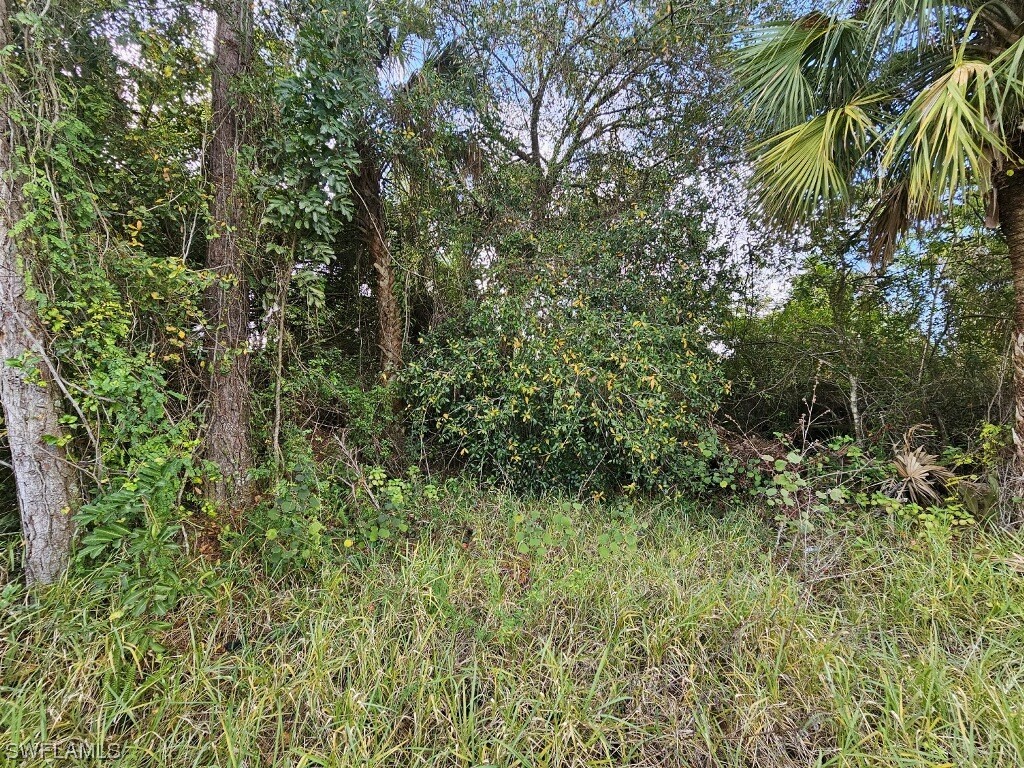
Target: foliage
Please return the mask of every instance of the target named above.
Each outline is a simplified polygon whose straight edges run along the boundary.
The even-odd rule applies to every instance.
[[[150,615],[163,616],[173,609],[182,594],[189,591],[180,574],[181,541],[183,533],[182,521],[189,515],[180,500],[187,480],[200,478],[190,453],[168,457],[176,441],[163,438],[163,445],[150,444],[135,465],[129,468],[126,479],[117,482],[78,511],[77,518],[83,532],[76,555],[77,570],[90,575],[89,589],[110,601],[113,617]]]
[[[1004,160],[1015,161],[1017,124],[1024,94],[1020,73],[1021,42],[1006,31],[1020,20],[1007,4],[937,2],[925,4],[868,3],[859,15],[848,15],[839,3],[829,13],[809,12],[797,20],[769,23],[752,31],[738,57],[737,69],[751,121],[768,135],[759,148],[757,177],[771,211],[791,221],[811,218],[821,205],[847,208],[855,196],[855,181],[863,175],[876,176],[880,183],[879,202],[872,218],[873,244],[887,256],[896,245],[896,237],[918,222],[944,211],[973,189],[988,197],[994,190]]]
[[[821,522],[816,531],[775,541],[774,530],[737,505],[717,519],[693,507],[640,505],[616,524],[600,505],[574,523],[574,539],[541,559],[519,554],[514,516],[551,518],[561,502],[529,503],[466,488],[457,510],[404,546],[322,564],[308,580],[269,578],[239,562],[224,563],[222,585],[183,601],[161,629],[148,629],[149,648],[138,642],[139,618],[112,617],[81,575],[30,602],[17,584],[0,585],[0,662],[5,702],[0,711],[0,756],[45,742],[58,749],[97,743],[119,763],[226,765],[259,758],[268,765],[446,765],[455,751],[482,765],[513,765],[537,755],[562,768],[630,764],[735,768],[754,765],[966,765],[993,768],[1024,762],[1019,716],[1024,694],[1016,676],[1024,635],[1019,616],[1024,607],[1020,535],[973,531],[955,538],[907,530],[870,516]],[[605,557],[598,552],[601,533],[648,523],[630,555]]]
[[[481,74],[485,99],[478,109],[486,153],[500,162],[500,169],[515,175],[516,184],[506,189],[510,197],[494,200],[509,216],[539,220],[558,211],[555,202],[572,189],[587,167],[609,153],[622,152],[650,159],[651,166],[707,157],[708,139],[724,133],[720,101],[709,97],[724,85],[723,49],[715,44],[712,29],[728,27],[731,9],[721,5],[673,4],[653,0],[563,1],[548,0],[527,4],[511,1],[446,0],[439,4],[474,66]],[[676,130],[685,125],[703,127],[700,134]]]
[[[938,456],[926,453],[922,445],[910,450],[909,444],[903,451],[897,453],[893,462],[901,482],[901,491],[915,502],[940,502],[941,493],[953,476],[947,468],[937,462]]]
[[[294,361],[283,383],[284,410],[289,423],[314,435],[328,435],[340,439],[342,434],[348,448],[357,452],[364,463],[382,462],[389,458],[392,448],[387,439],[387,432],[393,426],[395,394],[393,387],[379,384],[366,385],[360,379],[352,359],[335,352],[316,355],[305,361]]]
[[[518,553],[536,558],[543,558],[552,549],[563,545],[576,534],[573,524],[573,517],[579,518],[585,507],[579,502],[560,502],[549,514],[547,510],[532,510],[514,515],[513,521],[516,525],[515,537]]]
[[[1013,41],[999,54],[962,45],[973,33],[932,6],[919,21],[937,34],[917,39],[942,88],[927,91],[951,110],[929,118],[907,37],[909,15],[869,3],[862,17],[811,15],[798,26],[773,26],[739,55],[739,72],[755,127],[772,136],[759,150],[755,187],[771,181],[778,214],[843,209],[790,247],[811,251],[773,308],[740,312],[763,255],[716,234],[716,223],[737,214],[716,198],[712,170],[733,159],[721,33],[732,34],[730,9],[649,2],[368,4],[359,0],[314,0],[262,7],[256,23],[254,69],[232,94],[249,113],[238,200],[245,209],[238,235],[254,290],[249,318],[258,449],[254,507],[230,522],[200,500],[207,469],[195,457],[205,393],[203,296],[219,279],[196,268],[206,244],[210,182],[202,165],[209,136],[207,32],[188,3],[161,10],[103,3],[16,14],[19,45],[1,55],[26,97],[15,112],[22,207],[15,234],[40,267],[31,284],[47,333],[45,355],[6,362],[30,370],[51,367],[61,388],[65,447],[86,479],[77,572],[90,571],[116,612],[166,614],[188,591],[185,562],[199,537],[212,560],[232,541],[253,543],[270,572],[307,573],[406,541],[447,502],[437,476],[459,469],[521,491],[558,493],[571,507],[516,522],[517,543],[539,559],[575,546],[577,529],[594,511],[581,500],[620,493],[683,495],[714,489],[805,531],[830,514],[871,512],[941,528],[990,518],[990,491],[1009,449],[1000,428],[1012,407],[1005,393],[1010,287],[1002,243],[979,225],[986,174],[1010,156],[1003,124],[1019,111]],[[379,163],[385,243],[393,258],[406,338],[423,337],[398,385],[380,386],[373,361],[375,276],[354,235],[352,178],[363,144]],[[889,452],[893,435],[919,420],[935,424],[936,435],[916,458],[953,473],[927,491],[903,494]],[[638,551],[643,528],[612,525],[595,540],[598,556],[613,561]],[[785,434],[776,445],[739,451],[739,430]],[[930,171],[917,137],[946,141]],[[818,194],[796,195],[801,167]],[[1001,34],[986,6],[975,26]],[[912,217],[928,224],[894,245]],[[943,227],[930,217],[940,202],[951,204]],[[881,215],[905,199],[905,220]],[[860,183],[880,167],[881,190]],[[869,40],[875,58],[855,56]],[[429,476],[407,468],[418,457]],[[981,420],[993,422],[973,446]]]
[[[367,72],[370,53],[361,16],[367,11],[361,3],[344,0],[311,0],[288,8],[287,26],[294,38],[290,46],[271,39],[267,46],[278,58],[249,77],[250,100],[264,109],[252,130],[264,132],[248,159],[252,195],[260,201],[260,240],[276,270],[256,269],[253,277],[266,282],[270,305],[284,301],[275,282],[282,279],[304,298],[304,311],[323,311],[326,302],[319,274],[335,257],[334,244],[352,215],[353,207],[348,180],[357,167],[355,120],[367,102],[372,84]]]
[[[281,65],[270,100],[277,118],[269,141],[259,149],[271,159],[260,179],[265,223],[291,234],[301,235],[308,254],[304,249],[293,255],[293,261],[321,263],[325,256],[316,252],[316,245],[330,247],[341,225],[352,216],[348,181],[357,164],[353,125],[368,91],[364,29],[359,19],[360,3],[334,0],[313,0],[290,9],[295,18],[295,45],[286,51],[290,59]]]
[[[441,330],[427,340],[407,369],[406,390],[414,435],[464,462],[471,471],[525,490],[564,489],[580,492],[668,490],[699,487],[718,446],[710,421],[724,387],[715,360],[683,313],[666,306],[660,317],[595,307],[586,294],[567,295],[554,286],[540,284],[527,300],[499,296],[484,302],[463,327]]]
[[[729,48],[747,4],[684,4],[647,0],[440,0],[428,3],[311,0],[253,5],[252,68],[229,88],[241,125],[235,237],[249,292],[232,321],[247,337],[256,468],[230,517],[204,498],[212,468],[200,459],[210,374],[202,357],[211,333],[203,298],[225,278],[199,269],[211,232],[209,146],[209,15],[193,3],[16,2],[15,44],[0,52],[17,146],[17,246],[37,268],[28,281],[46,333],[37,353],[2,362],[37,376],[48,368],[63,408],[59,438],[86,489],[71,572],[49,591],[23,588],[12,481],[0,488],[0,760],[44,764],[24,750],[91,744],[129,765],[711,765],[1022,765],[1020,660],[1024,559],[998,491],[1014,448],[1008,391],[1012,292],[1006,245],[990,230],[992,191],[1011,183],[1021,153],[1021,15],[1006,3],[862,3],[761,30],[740,53]],[[407,366],[384,383],[376,363],[383,284],[392,286]],[[735,53],[747,124],[763,136],[747,179],[726,64]],[[768,249],[751,190],[775,217],[808,227]],[[905,428],[922,421],[935,430],[895,449]]]
[[[371,467],[366,473],[355,493],[356,513],[354,522],[359,540],[370,545],[387,540],[396,535],[409,532],[415,521],[413,516],[415,510],[427,508],[439,499],[438,487],[426,481],[416,467],[410,467],[405,478],[390,476],[382,467]]]
[[[638,547],[639,536],[648,525],[646,521],[639,520],[636,514],[635,506],[629,502],[621,499],[608,504],[608,515],[610,522],[606,530],[597,536],[597,553],[599,557],[616,559],[633,556]]]
[[[391,475],[381,466],[362,466],[356,451],[343,442],[319,446],[319,453],[314,455],[310,431],[291,429],[285,444],[287,460],[283,474],[268,466],[258,473],[273,481],[266,496],[251,512],[247,528],[241,535],[242,551],[256,550],[271,573],[302,576],[343,557],[384,545],[391,539],[410,534],[420,521],[442,498],[441,490],[413,466],[402,475]]]
[[[136,29],[143,43],[135,67],[117,66],[100,55],[101,64],[77,77],[60,63],[89,49],[79,36],[65,36],[61,25],[94,24],[98,9],[83,6],[79,17],[55,14],[53,19],[25,14],[17,19],[32,47],[15,77],[47,87],[47,97],[23,106],[16,123],[22,141],[19,160],[20,217],[14,228],[19,245],[37,266],[29,292],[49,336],[42,358],[19,364],[48,366],[67,409],[60,421],[69,431],[61,440],[69,458],[78,462],[90,484],[87,501],[77,514],[81,535],[76,568],[92,574],[92,588],[109,602],[114,615],[166,614],[186,589],[179,574],[184,519],[190,515],[189,481],[200,477],[202,467],[194,458],[197,423],[189,412],[187,393],[175,390],[200,343],[192,330],[201,318],[200,297],[211,277],[189,267],[187,240],[152,235],[180,216],[188,221],[201,198],[197,186],[174,189],[189,158],[177,131],[194,117],[147,74],[158,63],[187,57],[177,46],[178,35],[190,36],[174,16],[167,18],[167,36],[156,43],[149,32]],[[121,120],[126,109],[116,80],[126,68],[139,78],[138,100],[161,113],[145,131]],[[154,163],[137,159],[141,145]]]
[[[848,436],[807,443],[799,450],[779,434],[772,450],[746,462],[735,460],[723,464],[722,474],[734,489],[744,488],[765,511],[774,511],[781,533],[788,528],[805,533],[837,516],[857,516],[868,514],[901,521],[933,531],[953,531],[970,525],[991,523],[998,492],[993,475],[975,471],[981,466],[974,455],[954,450],[945,457],[957,471],[937,462],[939,457],[925,453],[923,446],[910,447],[916,430],[910,430],[902,446],[893,446],[892,454],[883,450],[864,451]]]
[[[731,351],[724,367],[734,386],[724,406],[744,429],[769,435],[775,432],[796,433],[806,424],[812,437],[823,440],[841,434],[855,435],[863,444],[890,444],[915,423],[929,422],[944,442],[965,446],[973,437],[980,421],[1010,416],[1005,355],[1010,329],[1011,284],[1000,241],[971,227],[978,213],[966,206],[959,209],[949,230],[927,232],[900,248],[885,269],[870,263],[869,245],[859,223],[839,228],[825,237],[816,237],[787,298],[770,309],[732,317],[725,340]]]
[[[827,11],[802,9],[798,18],[764,24],[750,31],[737,55],[736,71],[749,124],[759,135],[754,148],[754,186],[767,213],[780,222],[822,230],[817,224],[853,218],[866,230],[866,258],[882,270],[908,236],[955,213],[960,206],[983,208],[985,214],[966,225],[971,233],[1001,226],[1019,287],[1023,243],[1017,221],[1024,211],[1019,178],[1014,177],[1024,149],[1018,128],[1024,106],[1021,39],[1011,31],[1022,22],[1021,8],[1011,3],[829,3]],[[1022,360],[1015,360],[1014,396],[1023,403]],[[929,256],[929,250],[912,244],[910,256]],[[1020,318],[1024,292],[1016,291],[1016,315]],[[1017,408],[1016,419],[1024,424],[1024,408]],[[1019,344],[1011,354],[1020,359]]]

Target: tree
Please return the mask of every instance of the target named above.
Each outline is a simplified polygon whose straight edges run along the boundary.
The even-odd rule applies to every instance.
[[[382,172],[373,144],[364,140],[358,143],[359,167],[353,178],[353,188],[356,205],[356,223],[373,272],[374,286],[373,290],[378,312],[378,344],[380,355],[380,370],[388,376],[400,368],[402,360],[403,334],[402,316],[395,291],[396,281],[393,255],[388,239],[382,199]]]
[[[519,167],[525,207],[535,226],[551,213],[552,203],[597,154],[611,150],[623,150],[635,158],[644,156],[652,165],[687,154],[693,164],[714,152],[708,113],[716,108],[712,96],[721,90],[723,68],[719,66],[713,21],[723,25],[727,12],[711,4],[661,2],[657,0],[612,0],[605,2],[548,0],[536,3],[447,0],[452,27],[488,83],[488,103],[482,111],[486,156],[495,161],[510,160]]]
[[[240,234],[244,214],[237,186],[242,111],[238,102],[238,85],[249,64],[252,8],[250,0],[227,0],[218,12],[212,72],[212,108],[213,130],[209,152],[208,175],[214,189],[211,211],[213,229],[207,246],[206,267],[219,279],[206,294],[205,309],[211,326],[208,330],[209,399],[206,444],[206,457],[218,467],[219,475],[209,487],[209,498],[221,509],[236,508],[241,502],[252,461],[250,440],[249,323],[249,286],[241,249]]]
[[[901,237],[912,228],[932,223],[968,195],[981,195],[987,203],[987,225],[1000,227],[1007,243],[1016,292],[1013,353],[1016,463],[1024,471],[1024,174],[1015,173],[1024,162],[1024,133],[1019,129],[1024,111],[1024,3],[929,0],[896,3],[879,0],[860,0],[850,12],[808,13],[795,20],[757,28],[739,53],[737,73],[743,89],[743,103],[755,128],[768,137],[757,143],[754,181],[769,214],[789,224],[819,220],[824,212],[840,218],[851,211],[857,188],[870,182],[877,200],[865,213],[873,257],[884,264]]]
[[[0,371],[0,390],[25,542],[25,570],[28,583],[48,584],[59,578],[68,564],[75,527],[71,512],[78,501],[77,469],[65,457],[59,391],[44,348],[45,333],[30,293],[32,262],[27,251],[19,252],[14,231],[22,202],[16,162],[16,137],[20,134],[14,119],[17,86],[12,77],[11,51],[16,50],[8,0],[0,0],[0,72],[5,73],[0,83],[0,315],[0,357],[4,362]]]
[[[260,156],[263,162],[256,169],[258,196],[265,205],[256,237],[263,240],[265,252],[276,260],[275,270],[262,270],[263,277],[273,273],[273,285],[264,284],[266,319],[274,318],[276,350],[272,444],[279,469],[283,464],[282,444],[284,379],[289,360],[285,353],[288,339],[297,339],[289,331],[289,309],[297,306],[290,299],[293,292],[303,298],[304,310],[298,313],[306,336],[297,346],[309,347],[309,333],[326,307],[325,274],[339,258],[335,248],[353,214],[350,178],[360,162],[355,145],[355,129],[368,88],[362,41],[362,25],[352,22],[350,0],[310,0],[290,5],[281,22],[291,43],[281,61],[270,64],[258,79],[273,89],[262,98],[269,107],[251,128],[262,137]]]
[[[443,41],[429,14],[413,13],[390,20],[380,16],[369,16],[368,41],[378,40],[372,66],[377,91],[367,105],[357,146],[360,163],[352,182],[357,229],[372,271],[373,292],[377,307],[380,370],[390,376],[402,366],[405,326],[397,294],[396,245],[388,227],[397,223],[388,220],[388,211],[396,208],[402,197],[414,197],[419,206],[426,207],[425,197],[466,169],[474,144],[452,129],[459,106],[468,107],[465,91],[466,67],[456,41]],[[462,123],[473,122],[468,108],[457,115]],[[402,79],[396,81],[395,70],[412,70]],[[407,56],[407,48],[417,49]]]

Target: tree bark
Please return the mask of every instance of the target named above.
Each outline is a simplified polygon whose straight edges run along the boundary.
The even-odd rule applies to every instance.
[[[385,226],[381,196],[381,177],[380,170],[371,145],[361,141],[358,146],[360,164],[355,184],[358,229],[371,262],[375,279],[374,293],[378,311],[378,341],[381,371],[388,377],[400,368],[402,361],[403,333],[401,312],[395,292],[396,279],[392,255],[385,236]]]
[[[1013,396],[1015,411],[1013,432],[1015,457],[1018,470],[1024,471],[1024,171],[1007,177],[999,192],[1000,225],[1007,242],[1014,286],[1014,326],[1011,348],[1011,362],[1013,369]]]
[[[11,455],[25,548],[24,559],[27,583],[50,584],[59,578],[67,567],[76,526],[71,513],[79,498],[77,471],[67,460],[62,447],[61,404],[51,371],[44,366],[34,367],[42,359],[44,332],[35,305],[27,294],[30,265],[26,253],[20,257],[11,229],[20,211],[21,193],[14,166],[15,126],[10,118],[10,95],[14,84],[0,79],[0,89],[7,92],[0,99],[0,392]],[[0,0],[0,49],[14,44],[7,0]],[[25,362],[24,367],[15,367],[4,362],[15,358]]]
[[[858,446],[863,446],[865,442],[865,437],[863,421],[859,405],[859,380],[855,374],[851,373],[848,375],[850,386],[850,402],[851,416],[855,440]]]
[[[212,109],[213,129],[208,160],[208,177],[213,187],[212,230],[207,249],[206,267],[220,279],[206,293],[204,304],[208,322],[207,361],[209,368],[209,397],[205,456],[219,468],[219,476],[207,488],[207,496],[220,510],[234,511],[246,505],[247,475],[252,465],[250,434],[249,329],[249,287],[240,245],[239,232],[242,226],[242,205],[237,188],[237,171],[241,109],[233,89],[248,66],[252,9],[251,0],[226,0],[217,15],[212,77]]]

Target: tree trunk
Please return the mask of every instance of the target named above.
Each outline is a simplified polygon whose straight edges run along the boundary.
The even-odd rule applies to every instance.
[[[849,373],[850,393],[850,402],[851,416],[855,440],[858,446],[863,446],[865,443],[865,435],[863,421],[859,405],[859,380],[855,374]]]
[[[212,230],[207,250],[206,268],[221,278],[207,292],[204,304],[208,322],[207,361],[209,368],[209,400],[205,456],[219,468],[220,477],[207,488],[208,498],[222,510],[233,511],[245,505],[247,476],[251,467],[249,355],[249,288],[239,241],[239,231],[242,226],[241,202],[236,187],[241,111],[233,89],[248,66],[252,7],[250,0],[226,0],[217,17],[212,78],[212,108],[213,130],[209,154],[208,176],[213,187]]]
[[[1013,435],[1016,461],[1018,472],[1024,472],[1024,171],[1008,177],[1000,190],[999,197],[1000,225],[1007,242],[1014,286],[1014,326],[1011,350],[1011,361],[1013,368],[1013,397],[1015,409]]]
[[[26,294],[30,265],[25,255],[20,260],[11,229],[20,208],[20,187],[15,177],[14,164],[15,127],[10,118],[8,96],[0,100],[0,393],[11,454],[25,548],[24,561],[27,583],[49,584],[58,579],[67,567],[75,526],[71,511],[78,499],[77,471],[67,460],[61,447],[60,400],[50,370],[38,362],[42,359],[44,331],[34,304]],[[0,0],[0,50],[13,44],[7,0]],[[25,367],[13,367],[4,362],[13,359],[25,360]],[[0,81],[0,88],[11,92],[12,83]]]
[[[379,323],[378,338],[381,371],[388,377],[402,366],[403,333],[401,313],[395,292],[395,275],[392,255],[385,236],[385,226],[381,197],[381,180],[380,171],[371,145],[361,141],[358,147],[360,163],[355,185],[358,228],[371,262],[375,279],[374,293],[377,306]]]

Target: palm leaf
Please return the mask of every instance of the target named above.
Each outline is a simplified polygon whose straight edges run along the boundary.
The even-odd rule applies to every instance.
[[[805,16],[793,23],[771,24],[749,32],[746,46],[739,51],[736,71],[751,122],[775,130],[791,128],[824,108],[848,102],[865,82],[868,59],[864,54],[863,23],[857,20],[835,18],[816,13]]]
[[[1019,117],[1021,100],[1024,99],[1024,36],[1006,48],[992,62],[993,72],[999,87],[1000,103],[1000,117],[1005,123],[1013,126],[1015,119]]]
[[[869,0],[865,15],[870,36],[891,51],[947,47],[952,42],[959,39],[959,29],[964,19],[964,3],[944,0]]]
[[[848,200],[850,183],[858,164],[875,137],[875,124],[868,111],[876,98],[865,97],[846,105],[828,111],[773,137],[759,145],[754,180],[769,214],[788,223],[808,218],[822,205],[844,205]]]
[[[814,30],[785,23],[768,25],[752,31],[749,35],[747,45],[738,52],[736,74],[742,90],[742,99],[752,122],[770,128],[791,127],[801,122],[817,109],[817,99],[803,65],[804,52],[812,37],[818,33]]]
[[[909,210],[906,179],[902,180],[882,191],[880,197],[870,211],[868,217],[868,252],[874,266],[883,269],[888,265],[902,237],[911,225],[912,217]]]
[[[935,213],[957,195],[959,191],[973,182],[985,193],[991,188],[993,157],[1007,153],[1004,139],[991,127],[998,122],[999,102],[996,79],[991,63],[973,60],[961,60],[920,92],[892,128],[882,159],[883,168],[890,173],[896,168],[905,169],[908,206],[926,216]]]
[[[893,464],[900,482],[901,494],[905,494],[914,502],[920,504],[940,504],[948,485],[956,479],[954,473],[944,466],[938,463],[938,457],[927,453],[923,447],[912,448],[911,444],[916,433],[926,426],[919,424],[908,429],[904,436],[902,448],[894,445]]]
[[[829,105],[838,105],[850,101],[864,86],[869,72],[870,58],[866,55],[868,44],[865,34],[865,24],[858,19],[829,18],[821,34],[808,46],[804,59],[804,67],[817,75],[815,85],[817,91]]]

